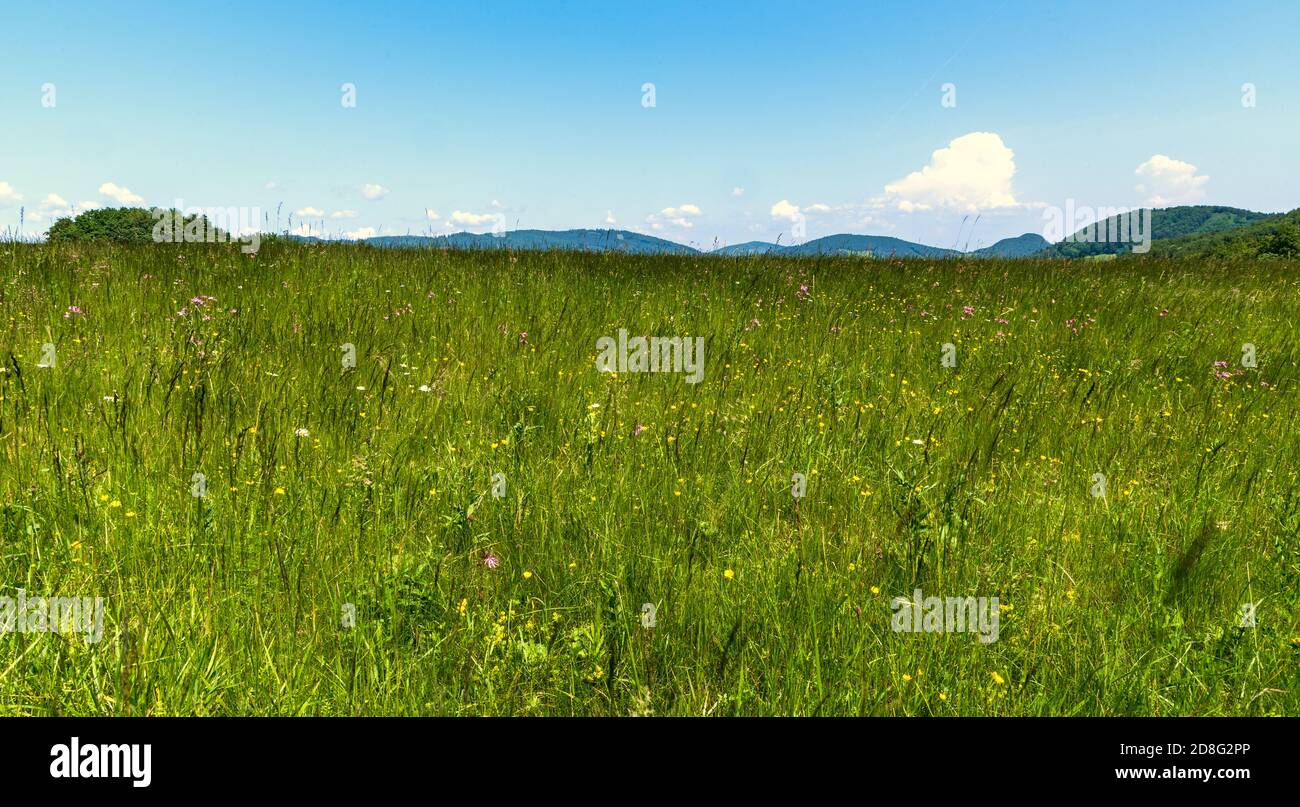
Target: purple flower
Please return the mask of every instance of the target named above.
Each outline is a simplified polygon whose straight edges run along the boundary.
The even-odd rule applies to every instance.
[[[485,566],[490,569],[496,569],[499,565],[499,558],[490,552],[486,553],[483,561]]]

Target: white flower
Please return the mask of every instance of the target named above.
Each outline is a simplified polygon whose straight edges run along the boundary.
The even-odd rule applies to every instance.
[[[431,388],[426,384],[419,386],[418,391],[422,393],[427,393],[431,391]]]
[[[309,436],[309,431],[305,428],[299,428],[294,431],[295,436],[301,438],[305,438]]]

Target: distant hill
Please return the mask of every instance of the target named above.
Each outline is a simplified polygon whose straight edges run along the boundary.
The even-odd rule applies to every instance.
[[[379,247],[396,248],[549,250],[612,251],[639,254],[697,254],[698,250],[672,241],[623,230],[599,230],[577,229],[561,231],[529,230],[513,230],[498,236],[490,233],[478,234],[465,232],[439,236],[382,236],[364,239],[365,243]]]
[[[1027,233],[1020,236],[1002,239],[992,245],[975,250],[970,254],[982,257],[1015,258],[1031,256],[1048,248],[1052,245],[1042,236],[1036,233]]]
[[[1180,206],[1153,210],[1150,214],[1151,237],[1153,242],[1192,235],[1221,232],[1241,227],[1268,218],[1270,214],[1229,207],[1215,206]],[[1076,258],[1107,254],[1126,254],[1132,251],[1133,243],[1087,241],[1082,228],[1046,250],[1044,256]],[[1115,232],[1121,216],[1104,219],[1096,231],[1104,233],[1109,226]]]
[[[1214,232],[1205,232],[1154,241],[1150,254],[1161,256],[1183,256],[1202,255],[1214,257],[1231,257],[1254,256],[1265,254],[1294,255],[1300,251],[1300,208],[1287,213],[1272,215],[1257,220],[1247,225]]]
[[[774,243],[755,241],[751,241],[719,248],[712,251],[708,254],[717,255],[742,256],[768,254],[775,254],[781,252],[784,248]]]
[[[462,232],[436,236],[383,236],[363,239],[363,243],[382,248],[568,250],[645,254],[710,255],[738,257],[767,255],[796,256],[854,256],[884,258],[940,258],[949,257],[1014,258],[1033,257],[1080,258],[1125,254],[1131,251],[1132,243],[1101,243],[1078,240],[1079,233],[1053,245],[1038,233],[1025,233],[970,252],[931,246],[888,236],[836,234],[793,245],[753,241],[718,248],[707,253],[687,245],[641,233],[611,229],[511,230],[501,235]],[[1215,254],[1231,255],[1254,254],[1271,249],[1286,249],[1287,225],[1300,226],[1300,209],[1284,215],[1261,213],[1237,208],[1216,206],[1181,206],[1151,211],[1152,254],[1160,255]],[[1101,225],[1103,232],[1120,218],[1112,217]],[[305,241],[319,241],[315,237],[296,238]]]
[[[928,258],[958,256],[963,254],[954,250],[929,246],[885,236],[842,234],[828,236],[782,249],[780,254],[801,256],[814,255],[854,255],[880,257],[921,257]]]

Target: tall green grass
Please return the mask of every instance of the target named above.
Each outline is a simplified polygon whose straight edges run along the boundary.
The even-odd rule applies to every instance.
[[[74,633],[0,633],[0,714],[1080,715],[1270,715],[1300,713],[1300,486],[1297,479],[1300,284],[1294,262],[1123,259],[1112,262],[728,259],[559,253],[451,253],[269,243],[254,257],[220,246],[111,247],[0,245],[0,595],[104,597],[104,639],[90,644]],[[598,373],[595,342],[625,326],[634,334],[705,337],[704,382],[688,385],[679,374]],[[891,598],[924,594],[1000,598],[1000,640],[984,645],[972,634],[892,632]],[[1257,368],[1240,368],[1243,343],[1256,345]],[[1241,628],[1241,606],[1256,603],[1256,627]],[[39,369],[44,343],[56,345],[56,366]],[[957,368],[940,366],[943,344],[956,345]],[[806,496],[791,496],[792,474],[806,474]],[[356,369],[343,368],[343,344],[355,345]],[[1106,475],[1106,497],[1090,495],[1096,473]],[[643,604],[655,605],[655,628],[642,627]],[[205,475],[206,496],[192,496],[194,473]],[[503,499],[491,495],[496,473],[507,481]]]

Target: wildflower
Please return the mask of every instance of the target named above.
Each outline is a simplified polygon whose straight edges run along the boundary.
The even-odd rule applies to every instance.
[[[109,508],[119,508],[123,505],[120,501],[115,499],[110,503]]]
[[[647,427],[643,425],[638,423],[634,428],[632,436],[636,437],[645,431]]]
[[[847,569],[850,573],[854,572],[857,566],[853,563],[849,563]]]
[[[940,701],[946,701],[947,697],[946,693],[941,692],[938,697]]]
[[[490,552],[486,553],[483,561],[485,566],[490,569],[496,569],[499,565],[499,558]]]
[[[285,495],[285,489],[281,487],[277,487],[274,492],[274,495],[281,496]]]
[[[913,677],[909,674],[903,674],[902,679],[905,683],[907,682],[911,682]]]
[[[468,599],[463,597],[458,606],[458,613],[462,615],[466,614]]]
[[[733,579],[735,575],[734,571],[729,568],[724,571],[724,577],[729,580]]]
[[[880,587],[872,585],[870,588],[871,593],[874,595],[880,595]]]
[[[1005,681],[1001,675],[996,671],[992,671],[991,675],[995,683],[1000,686],[1005,684]]]
[[[530,570],[525,570],[522,575],[523,579],[528,580],[534,575]]]
[[[300,438],[304,438],[309,437],[309,431],[305,428],[297,428],[294,433],[296,437]]]

